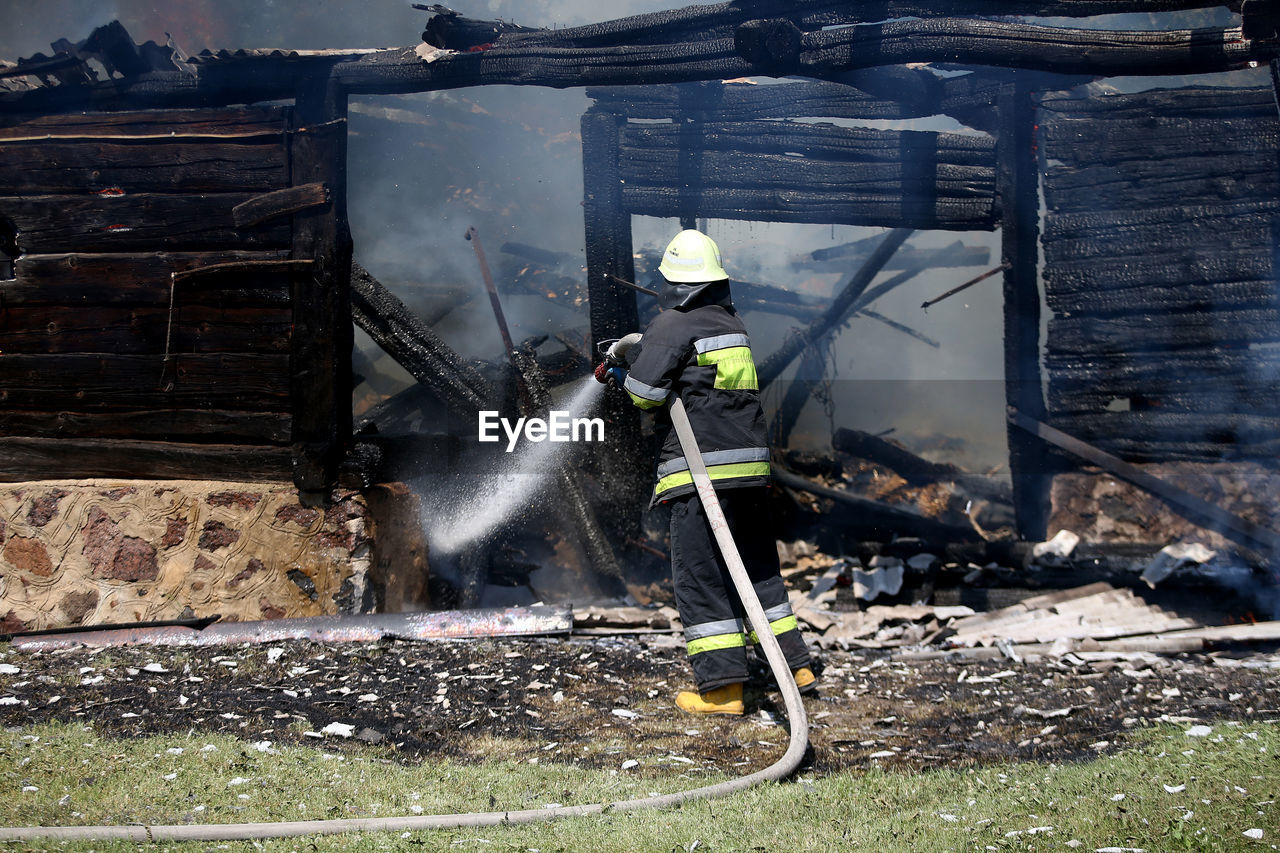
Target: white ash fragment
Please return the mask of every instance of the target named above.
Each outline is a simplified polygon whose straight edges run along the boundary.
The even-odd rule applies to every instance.
[[[1186,790],[1186,785],[1182,784],[1174,786],[1163,784],[1162,786],[1165,791],[1170,794],[1181,793]]]
[[[227,784],[228,787],[238,786],[249,782],[250,779],[243,777],[238,777],[238,776],[231,779]]]
[[[1036,544],[1032,549],[1033,557],[1039,559],[1046,557],[1065,559],[1070,556],[1080,541],[1080,537],[1070,530],[1062,529],[1050,539]]]
[[[1212,732],[1212,727],[1205,725],[1197,725],[1190,727],[1186,732],[1187,737],[1208,737]]]
[[[11,664],[5,663],[0,665],[0,674],[9,675],[15,675],[21,672],[20,668]]]
[[[145,664],[142,668],[143,671],[153,673],[166,673],[170,671],[158,663],[152,662]]]
[[[615,716],[629,720],[633,720],[641,716],[637,713],[628,709],[622,708],[615,708],[610,712]]]
[[[1253,828],[1246,830],[1242,833],[1244,836],[1253,840],[1261,840],[1264,836],[1264,831],[1260,828]]]
[[[345,738],[349,738],[353,736],[355,729],[354,725],[337,722],[333,722],[321,729],[321,733],[325,735],[331,735]]]
[[[625,771],[639,766],[639,762],[634,759],[627,759],[621,764],[620,769]]]

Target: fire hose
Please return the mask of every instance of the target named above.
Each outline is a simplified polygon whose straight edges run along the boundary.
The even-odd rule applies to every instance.
[[[86,840],[126,839],[139,842],[244,840],[358,832],[426,830],[531,823],[545,820],[670,807],[691,801],[723,797],[767,781],[778,781],[797,769],[808,746],[808,724],[800,693],[748,576],[709,477],[681,399],[676,397],[670,405],[670,414],[698,494],[745,611],[784,698],[790,729],[789,746],[777,762],[755,773],[710,785],[669,794],[608,803],[529,810],[483,812],[463,814],[231,824],[27,827],[0,828],[0,841],[29,841],[35,839]]]

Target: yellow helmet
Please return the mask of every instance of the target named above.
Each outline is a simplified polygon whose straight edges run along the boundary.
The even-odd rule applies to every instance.
[[[667,281],[675,283],[695,283],[719,281],[729,278],[722,265],[720,250],[716,243],[708,236],[696,230],[683,230],[668,245],[658,270]]]

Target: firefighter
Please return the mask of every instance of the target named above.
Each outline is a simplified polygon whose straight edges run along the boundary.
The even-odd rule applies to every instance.
[[[661,444],[652,503],[670,507],[670,542],[674,591],[697,689],[678,693],[675,704],[686,713],[743,715],[743,685],[748,677],[747,647],[753,636],[695,487],[664,405],[676,394],[682,400],[731,531],[756,592],[799,688],[812,691],[817,682],[781,577],[766,492],[770,474],[769,450],[755,367],[745,326],[733,306],[729,284],[716,242],[697,230],[684,230],[671,241],[658,268],[665,282],[658,299],[661,310],[642,335],[630,335],[611,348],[611,356],[602,367],[641,409],[654,411],[666,432]]]

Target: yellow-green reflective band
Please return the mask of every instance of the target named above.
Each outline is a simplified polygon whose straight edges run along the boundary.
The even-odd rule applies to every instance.
[[[697,361],[699,366],[715,365],[717,371],[713,387],[728,390],[758,390],[758,382],[756,370],[750,348],[743,346],[720,349],[698,354]]]
[[[770,472],[770,462],[762,462],[742,463],[708,466],[708,474],[712,480],[754,476],[768,476]],[[674,488],[692,483],[692,475],[690,471],[684,470],[669,475],[660,479],[657,484],[655,490],[657,495]]]
[[[776,636],[780,635],[788,631],[798,629],[798,622],[796,616],[792,615],[770,622],[771,632]],[[748,633],[748,638],[753,644],[758,643],[758,635],[753,631]]]
[[[628,394],[634,404],[641,409],[649,409],[658,407],[663,405],[665,401],[657,401],[646,399],[628,391]]]
[[[689,656],[704,652],[745,647],[746,641],[744,635],[740,633],[716,635],[692,640],[687,643],[687,652]]]

